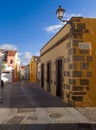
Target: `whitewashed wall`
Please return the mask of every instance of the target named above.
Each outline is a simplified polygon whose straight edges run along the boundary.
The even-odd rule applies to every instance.
[[[6,83],[12,82],[12,72],[8,72],[10,73],[2,73],[1,76],[1,80],[3,80],[5,84]]]
[[[13,79],[12,74],[13,67],[12,69],[12,67],[7,65],[6,63],[5,66],[5,70],[2,74],[1,72],[1,80],[3,80],[5,84],[6,83],[12,82],[12,77]]]

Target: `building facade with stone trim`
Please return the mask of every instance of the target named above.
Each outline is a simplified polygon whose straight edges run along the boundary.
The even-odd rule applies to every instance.
[[[94,18],[73,17],[72,17],[69,22],[67,22],[61,30],[51,39],[48,42],[40,51],[41,69],[41,87],[53,94],[53,95],[58,96],[65,102],[72,105],[73,106],[96,106],[96,55],[96,19]]]

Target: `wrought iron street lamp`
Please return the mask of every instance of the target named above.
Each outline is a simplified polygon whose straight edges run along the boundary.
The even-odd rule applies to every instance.
[[[65,8],[64,10],[60,5],[56,12],[57,17],[60,21],[64,22],[68,22],[68,20],[62,20],[63,17],[65,12]]]

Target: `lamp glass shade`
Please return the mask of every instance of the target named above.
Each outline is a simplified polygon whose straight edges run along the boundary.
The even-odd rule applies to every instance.
[[[58,19],[62,19],[63,16],[65,11],[60,5],[56,12]]]

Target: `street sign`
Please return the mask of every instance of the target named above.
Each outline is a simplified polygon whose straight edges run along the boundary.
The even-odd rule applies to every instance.
[[[91,43],[79,43],[79,49],[91,49]]]

